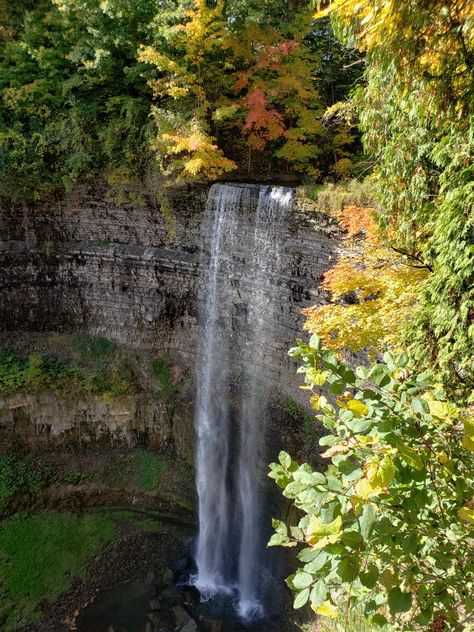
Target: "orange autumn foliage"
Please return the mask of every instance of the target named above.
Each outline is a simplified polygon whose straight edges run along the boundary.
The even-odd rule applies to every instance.
[[[392,249],[380,236],[373,218],[374,209],[349,206],[334,213],[345,232],[339,260],[324,276],[323,288],[329,292],[331,300],[330,304],[314,306],[303,310],[306,320],[305,329],[322,337],[326,346],[340,352],[346,349],[355,352],[364,350],[371,354],[386,348],[396,349],[399,343],[399,331],[415,308],[420,289],[427,276],[426,268],[416,267],[410,259]]]

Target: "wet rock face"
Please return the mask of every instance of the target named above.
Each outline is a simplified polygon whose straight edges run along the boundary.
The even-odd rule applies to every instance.
[[[105,188],[98,185],[79,188],[66,199],[40,208],[22,211],[2,209],[0,227],[0,328],[5,332],[26,331],[84,331],[130,345],[174,354],[189,366],[194,365],[196,345],[196,299],[210,245],[210,235],[203,234],[202,220],[209,187],[173,190],[169,193],[172,212],[172,231],[154,201],[133,206],[114,202]],[[301,335],[301,308],[325,300],[318,288],[337,246],[335,231],[325,218],[311,212],[310,203],[297,197],[293,211],[285,224],[282,276],[277,280],[281,303],[278,315],[277,362],[271,368],[275,384],[295,394],[294,367],[285,352],[296,336]],[[245,262],[251,258],[244,228],[238,262],[242,269],[242,281],[236,284],[233,319],[246,319],[245,285],[253,281],[245,276]],[[251,214],[253,209],[240,209],[243,214]]]

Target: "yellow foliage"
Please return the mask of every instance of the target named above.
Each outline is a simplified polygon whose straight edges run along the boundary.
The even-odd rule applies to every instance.
[[[326,600],[319,606],[315,608],[313,607],[314,612],[322,616],[334,619],[338,618],[338,611],[337,607],[330,602],[331,601]]]
[[[338,541],[342,535],[342,519],[340,515],[336,519],[329,523],[323,523],[320,519],[313,515],[311,515],[305,534],[305,538],[306,542],[316,549],[322,548],[328,544],[332,544]]]
[[[458,514],[461,519],[462,520],[467,522],[474,523],[474,508],[467,506],[463,506],[465,507],[460,508],[458,512]]]
[[[178,133],[173,130],[164,131],[158,135],[157,142],[161,153],[166,157],[178,156],[172,164],[174,169],[185,179],[191,180],[200,179],[215,179],[236,167],[233,161],[225,157],[222,151],[217,145],[212,137],[203,130],[198,119],[193,119],[190,124]]]
[[[464,434],[462,442],[462,446],[469,451],[474,452],[474,420],[470,419],[464,420]]]
[[[375,456],[367,461],[364,469],[367,479],[372,486],[383,488],[387,488],[393,480],[396,470],[395,466],[389,456],[387,454],[381,459]]]
[[[402,77],[408,89],[415,77],[424,76],[430,78],[437,78],[447,74],[453,77],[452,88],[461,95],[470,82],[469,53],[474,48],[474,3],[469,0],[433,0],[427,3],[420,0],[413,2],[398,0],[322,0],[317,3],[318,10],[314,17],[319,18],[333,14],[344,27],[355,28],[358,49],[371,52],[381,49],[397,52],[392,56],[403,70]]]
[[[355,501],[356,505],[359,499],[366,500],[381,494],[383,490],[379,485],[375,485],[370,482],[367,478],[361,478],[355,485],[354,489],[356,496]]]
[[[386,347],[397,348],[400,329],[415,307],[421,287],[427,277],[427,269],[413,267],[408,257],[398,254],[381,240],[372,217],[373,210],[369,208],[348,207],[334,213],[346,232],[342,251],[338,262],[324,275],[323,288],[329,292],[333,302],[327,305],[316,306],[302,310],[307,318],[305,325],[306,330],[321,336],[326,346],[338,351],[349,349],[355,352],[364,349],[371,351],[376,348]]]

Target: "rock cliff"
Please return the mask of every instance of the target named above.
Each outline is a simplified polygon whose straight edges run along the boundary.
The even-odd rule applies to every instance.
[[[0,216],[0,336],[7,341],[26,332],[67,332],[82,331],[107,337],[121,344],[171,358],[192,372],[195,362],[196,340],[196,300],[209,252],[210,236],[204,232],[202,220],[209,187],[192,187],[168,190],[165,214],[154,197],[139,191],[128,192],[126,202],[119,202],[104,185],[97,184],[79,187],[66,198],[31,209],[3,209]],[[276,281],[281,298],[276,325],[278,346],[269,355],[273,364],[270,368],[275,390],[298,398],[294,364],[288,359],[287,350],[296,336],[301,335],[301,307],[325,300],[319,286],[337,246],[337,231],[328,218],[314,212],[309,201],[297,194],[292,212],[285,223],[282,274]],[[2,422],[4,438],[13,426],[24,437],[41,434],[56,442],[58,434],[65,438],[77,435],[81,420],[87,419],[91,432],[84,431],[85,441],[136,442],[141,433],[160,449],[167,443],[171,430],[167,427],[166,414],[149,399],[123,401],[113,406],[97,402],[63,402],[48,396],[48,403],[28,398],[4,401]],[[242,270],[235,288],[232,318],[246,319],[246,287],[253,282],[246,273],[245,262],[251,257],[245,232],[251,229],[252,208],[243,209],[241,245],[235,265]],[[181,423],[178,449],[188,460],[192,439],[192,411],[188,401],[188,421]]]

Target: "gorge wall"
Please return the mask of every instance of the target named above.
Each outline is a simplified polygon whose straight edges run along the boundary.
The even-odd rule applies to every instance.
[[[2,208],[0,218],[0,333],[3,343],[27,332],[67,332],[81,331],[104,336],[121,344],[170,358],[173,363],[190,372],[194,370],[196,347],[197,297],[204,275],[201,268],[209,252],[211,237],[202,230],[208,186],[170,189],[167,195],[170,207],[167,214],[160,212],[160,204],[144,191],[127,191],[128,202],[118,202],[107,187],[97,184],[77,188],[65,199],[23,210]],[[310,201],[297,193],[292,211],[283,226],[281,275],[277,282],[280,301],[273,325],[277,348],[268,354],[274,388],[296,399],[300,393],[294,365],[287,355],[287,349],[302,330],[301,308],[326,300],[319,287],[323,273],[328,267],[337,247],[337,230],[327,217],[314,212]],[[15,426],[20,418],[23,427],[47,428],[40,405],[30,397],[3,403],[3,428]],[[81,409],[89,408],[89,424],[96,425],[101,436],[112,434],[116,441],[130,441],[133,412],[122,415],[126,429],[120,428],[120,416],[100,406],[86,404]],[[253,282],[245,275],[245,266],[252,254],[244,220],[235,265],[242,268],[241,281],[234,286],[232,319],[240,326],[247,316],[245,285]],[[140,412],[137,432],[158,438],[159,447],[165,445],[171,430],[158,431],[155,425],[165,421],[166,415],[156,411],[145,420]],[[192,398],[189,388],[186,402],[188,422],[180,420],[180,451],[190,460],[192,452]],[[76,405],[62,406],[62,425],[73,435],[79,414]],[[53,415],[58,406],[49,402]],[[244,214],[252,209],[240,209]]]

